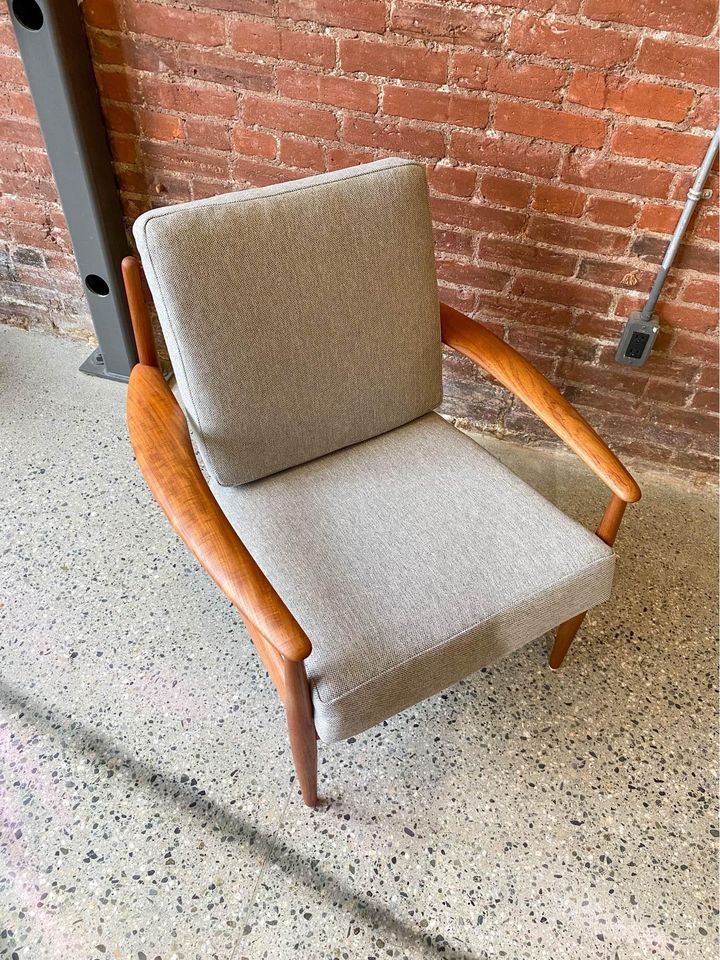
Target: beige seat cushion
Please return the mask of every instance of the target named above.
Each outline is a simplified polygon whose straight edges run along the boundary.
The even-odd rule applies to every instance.
[[[212,486],[229,520],[311,640],[314,649],[307,663],[319,737],[328,741],[348,737],[437,692],[609,597],[613,578],[614,554],[601,540],[555,508],[472,441],[433,412],[381,436],[252,483],[234,487]]]
[[[442,398],[440,325],[430,217],[424,166],[405,160],[389,159],[297,181],[154,210],[137,218],[133,230],[173,364],[185,409],[209,470],[220,484],[240,484],[309,460],[401,425],[434,408]]]

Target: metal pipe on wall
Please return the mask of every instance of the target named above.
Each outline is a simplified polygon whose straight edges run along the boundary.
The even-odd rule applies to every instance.
[[[669,271],[674,261],[698,202],[712,193],[704,191],[705,183],[715,160],[720,146],[720,126],[718,126],[709,144],[704,158],[698,170],[693,184],[688,191],[687,199],[680,217],[666,250],[648,298],[641,311],[632,311],[627,320],[619,341],[615,356],[616,362],[641,367],[647,361],[660,329],[660,323],[654,312]]]
[[[641,312],[642,319],[647,321],[651,319],[653,311],[657,303],[663,286],[698,202],[704,197],[704,186],[713,164],[720,145],[720,125],[716,130],[697,173],[694,183],[689,189],[686,203],[667,248],[657,275],[647,301]]]
[[[80,368],[83,372],[114,380],[127,380],[137,358],[121,273],[121,261],[130,252],[81,11],[76,0],[8,0],[11,18],[76,257],[99,346]]]

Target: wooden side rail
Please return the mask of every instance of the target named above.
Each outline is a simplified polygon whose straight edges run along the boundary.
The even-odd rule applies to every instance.
[[[445,304],[440,305],[442,336],[444,342],[479,365],[531,409],[609,488],[615,496],[626,504],[640,500],[641,492],[636,481],[593,429],[552,384],[527,360],[485,327]]]
[[[305,659],[311,652],[310,642],[240,540],[214,498],[196,460],[184,415],[158,368],[137,364],[131,374],[128,395],[128,425],[131,442],[141,471],[151,491],[175,530],[199,562],[239,611],[244,621],[283,657],[294,662]]]
[[[132,369],[128,391],[127,412],[130,438],[141,471],[151,491],[175,530],[202,566],[236,607],[245,622],[278,689],[283,693],[285,672],[281,658],[295,662],[303,660],[311,653],[310,641],[247,550],[223,513],[209,488],[196,460],[184,414],[157,366],[151,364],[155,357],[151,336],[144,327],[149,327],[141,289],[139,267],[136,260],[129,257],[122,263],[134,322],[141,362]]]

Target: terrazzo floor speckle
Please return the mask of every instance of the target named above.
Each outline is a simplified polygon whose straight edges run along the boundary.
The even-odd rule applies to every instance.
[[[308,812],[295,789],[282,710],[234,612],[172,534],[137,473],[125,435],[123,386],[79,375],[88,347],[0,327],[0,959],[37,960],[366,960],[435,958],[534,960],[628,960],[717,958],[716,514],[714,492],[648,480],[641,503],[629,511],[618,542],[619,566],[615,598],[590,616],[561,671],[548,670],[546,638],[347,744],[320,745],[320,808]],[[584,469],[564,457],[482,439],[492,452],[573,516],[590,523],[603,511],[605,492]]]

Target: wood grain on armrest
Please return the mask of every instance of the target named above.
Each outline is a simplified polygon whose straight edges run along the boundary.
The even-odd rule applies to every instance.
[[[288,660],[301,661],[311,653],[311,643],[242,543],[217,503],[197,463],[184,415],[158,368],[140,363],[133,368],[130,379],[127,408],[130,439],[141,471],[151,491],[176,531],[202,566],[236,607],[252,631],[257,631],[274,650]]]
[[[486,328],[445,304],[441,304],[440,308],[443,342],[474,361],[523,402],[606,484],[615,495],[625,502],[634,502],[640,499],[641,491],[636,481],[593,429],[552,384],[531,364],[506,343]]]

